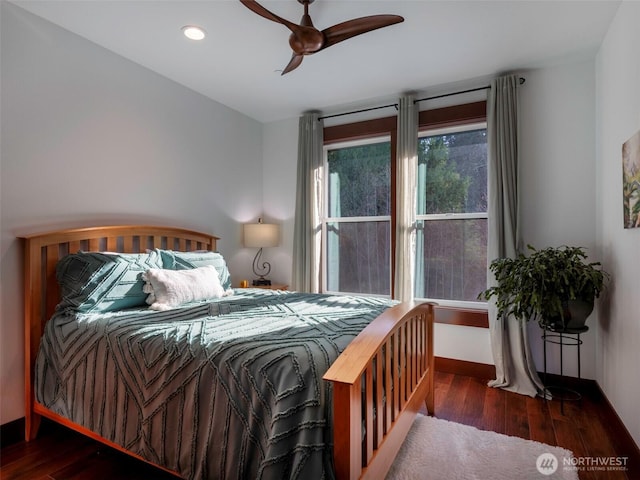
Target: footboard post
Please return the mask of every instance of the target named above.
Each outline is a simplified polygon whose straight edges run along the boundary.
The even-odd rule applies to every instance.
[[[351,384],[337,382],[333,383],[334,414],[334,460],[337,479],[359,479],[362,469],[362,442],[361,421],[362,417],[361,408],[361,394],[358,388]]]
[[[25,441],[29,442],[30,441],[35,439],[37,435],[41,421],[41,415],[37,414],[32,411],[25,413]]]
[[[41,417],[34,412],[34,393],[32,384],[36,357],[44,325],[42,305],[43,301],[43,280],[42,263],[42,256],[41,245],[37,242],[27,238],[24,245],[25,251],[24,302],[24,311],[25,373],[25,441],[31,441],[36,437],[40,424]]]

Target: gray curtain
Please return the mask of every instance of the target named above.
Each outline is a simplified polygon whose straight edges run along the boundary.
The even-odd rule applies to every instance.
[[[496,258],[515,257],[520,246],[518,182],[519,151],[518,146],[518,92],[519,78],[515,75],[508,75],[492,80],[487,102],[487,128],[489,161],[488,244],[487,257],[489,263]],[[496,368],[496,378],[488,385],[534,397],[543,391],[543,385],[539,378],[531,355],[527,330],[527,323],[512,317],[497,319],[495,304],[491,301],[488,306],[492,351]],[[487,285],[492,287],[495,283],[492,273],[488,271]]]
[[[323,203],[321,198],[323,151],[323,123],[318,113],[305,113],[299,120],[297,182],[292,269],[292,289],[299,291],[316,293],[320,291],[320,279],[321,237],[320,210]]]
[[[412,96],[405,96],[400,99],[399,104],[397,138],[396,223],[395,273],[394,298],[403,301],[410,301],[414,298],[415,252],[416,235],[415,228],[416,183],[418,126],[418,108]]]

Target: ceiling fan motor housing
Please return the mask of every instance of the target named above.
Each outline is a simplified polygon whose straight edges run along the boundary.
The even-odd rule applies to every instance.
[[[291,34],[289,38],[289,44],[294,52],[299,55],[306,55],[314,53],[322,49],[325,40],[323,34],[319,31],[313,28],[301,28],[300,31]]]

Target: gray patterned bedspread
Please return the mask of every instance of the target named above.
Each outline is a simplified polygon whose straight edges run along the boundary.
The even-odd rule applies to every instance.
[[[56,315],[47,324],[37,360],[35,386],[36,400],[55,412],[91,430],[154,463],[178,472],[186,479],[312,479],[333,478],[330,388],[321,378],[330,365],[365,326],[395,301],[377,298],[319,295],[251,289],[237,291],[236,295],[209,303],[202,303],[166,312],[143,310],[96,315]]]

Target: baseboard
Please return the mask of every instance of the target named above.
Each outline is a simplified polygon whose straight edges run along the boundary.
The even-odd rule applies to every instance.
[[[466,376],[489,380],[496,378],[496,370],[494,365],[449,358],[443,357],[435,357],[435,370],[440,372]],[[547,373],[545,382],[543,372],[538,372],[539,377],[542,381],[548,385],[564,386],[584,392],[592,395],[603,396],[602,392],[595,380],[565,376],[561,376],[556,374]]]
[[[495,378],[496,373],[494,365],[480,363],[442,357],[435,357],[435,370],[440,372],[473,377],[485,380],[490,380]]]
[[[7,446],[24,440],[25,428],[25,418],[23,417],[4,424],[0,426],[0,448],[3,448]]]
[[[541,381],[547,386],[558,386],[565,387],[582,392],[591,396],[598,396],[602,394],[597,383],[595,380],[568,376],[563,376],[556,374],[547,373],[545,381],[545,375],[542,371],[537,373]]]
[[[636,443],[598,383],[594,381],[596,391],[595,394],[603,401],[602,416],[605,424],[611,433],[612,441],[614,444],[616,452],[620,452],[622,456],[628,457],[627,463],[628,471],[626,472],[629,479],[640,479],[640,448]]]

